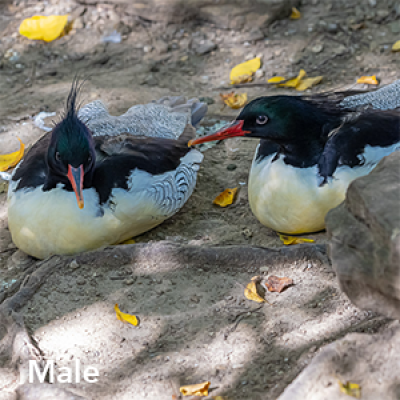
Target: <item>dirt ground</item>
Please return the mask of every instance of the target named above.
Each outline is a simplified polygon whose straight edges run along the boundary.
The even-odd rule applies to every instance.
[[[318,257],[307,253],[297,259],[283,256],[266,263],[235,263],[235,258],[227,258],[228,264],[213,260],[203,265],[190,256],[185,261],[177,254],[155,262],[146,258],[146,252],[120,261],[112,249],[104,249],[104,259],[81,256],[54,262],[54,270],[21,309],[28,330],[45,360],[55,360],[58,368],[77,360],[100,369],[99,383],[62,384],[63,388],[90,399],[145,399],[170,400],[179,397],[179,386],[209,380],[211,384],[210,396],[222,395],[226,399],[276,399],[322,347],[349,332],[377,332],[387,327],[387,320],[354,307],[340,291],[326,253],[326,234],[307,235],[316,241]],[[16,150],[18,136],[29,146],[45,133],[34,124],[34,117],[41,111],[61,113],[73,78],[78,73],[88,77],[82,98],[83,103],[102,98],[113,114],[120,114],[134,104],[144,103],[165,95],[181,94],[203,98],[210,103],[205,126],[232,119],[237,111],[222,107],[218,94],[229,92],[229,71],[236,64],[259,54],[263,60],[262,72],[250,85],[237,89],[253,98],[263,95],[294,93],[266,85],[265,78],[277,75],[292,76],[303,67],[311,76],[324,75],[324,80],[313,92],[355,87],[355,79],[362,75],[377,75],[384,84],[399,78],[400,55],[389,50],[400,34],[400,4],[389,0],[347,1],[308,0],[301,3],[302,18],[298,20],[280,19],[266,29],[244,23],[225,30],[205,21],[193,20],[180,24],[152,24],[140,19],[130,19],[117,8],[111,13],[107,5],[88,6],[80,20],[83,26],[73,27],[69,34],[51,43],[33,42],[17,35],[20,20],[38,13],[67,13],[83,7],[71,1],[29,1],[0,3],[0,153]],[[206,150],[195,192],[180,212],[157,228],[137,238],[138,246],[180,245],[194,253],[196,248],[210,246],[268,247],[281,251],[282,244],[276,233],[260,224],[248,208],[247,177],[257,141],[231,139]],[[16,250],[7,227],[6,188],[0,184],[0,302],[15,293],[22,281],[44,265]],[[254,275],[290,276],[295,284],[282,293],[268,293],[265,298],[273,305],[252,303],[243,296],[244,287]],[[227,187],[241,187],[236,203],[224,209],[213,206],[212,199]],[[115,302],[123,311],[139,316],[141,322],[138,328],[117,321],[114,310]],[[5,376],[0,380],[0,399],[14,399],[16,383]],[[117,24],[122,34],[122,43],[104,43],[103,38]],[[203,52],[209,42],[216,46],[211,51]]]

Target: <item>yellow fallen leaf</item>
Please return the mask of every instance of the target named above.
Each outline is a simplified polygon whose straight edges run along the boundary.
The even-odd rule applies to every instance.
[[[117,319],[125,323],[126,322],[131,324],[135,326],[137,326],[139,325],[139,321],[137,317],[133,315],[127,314],[120,311],[118,304],[115,304],[114,308],[115,310]]]
[[[361,398],[361,388],[358,384],[350,382],[343,383],[340,381],[338,381],[340,389],[341,392],[349,396],[351,396],[357,398]]]
[[[268,83],[279,83],[285,80],[287,78],[285,78],[281,76],[276,76],[274,77],[273,77],[267,80]]]
[[[20,147],[18,151],[14,152],[8,154],[0,155],[0,172],[3,172],[17,165],[22,158],[24,154],[24,151],[25,147],[22,141],[18,138],[16,139],[18,139],[20,143]]]
[[[297,86],[300,82],[306,75],[306,71],[302,69],[301,69],[297,77],[293,79],[291,79],[284,83],[280,84],[277,85],[280,87],[291,87],[296,88]]]
[[[378,85],[379,83],[376,77],[376,75],[372,75],[374,76],[363,76],[358,79],[357,78],[357,83],[362,84]]]
[[[290,17],[290,19],[295,20],[300,19],[301,17],[301,13],[297,8],[293,7],[292,6],[292,11]]]
[[[232,68],[230,75],[231,84],[236,84],[248,82],[252,80],[253,75],[261,66],[261,59],[258,57],[250,60],[243,63],[239,64]]]
[[[187,385],[180,387],[180,391],[183,395],[184,396],[190,396],[188,395],[197,396],[208,396],[208,389],[210,385],[210,381],[205,381],[207,382],[199,383],[200,384]]]
[[[130,244],[134,244],[137,242],[133,239],[129,239],[124,241],[118,244],[120,244],[121,245]]]
[[[399,40],[395,42],[392,47],[392,52],[396,52],[400,51],[400,40]]]
[[[231,108],[234,109],[238,109],[244,107],[244,106],[247,102],[247,95],[246,93],[242,93],[236,94],[233,92],[226,94],[220,94],[220,96],[223,102]]]
[[[19,28],[20,34],[32,40],[43,40],[47,42],[53,41],[59,37],[63,32],[66,25],[68,21],[68,15],[64,15],[60,16],[56,15],[50,16],[34,16],[30,18],[23,20]]]
[[[265,302],[265,299],[260,296],[257,292],[257,286],[256,281],[251,281],[246,287],[244,291],[244,294],[247,299],[260,303]]]
[[[221,193],[213,200],[213,204],[215,204],[221,207],[225,207],[232,204],[235,198],[238,188],[229,188],[227,189],[226,189]]]
[[[311,78],[307,78],[300,81],[296,88],[297,91],[303,91],[321,82],[323,78],[323,76],[316,76],[318,77]]]
[[[312,243],[316,241],[312,239],[303,238],[279,234],[279,237],[281,241],[282,241],[284,245],[289,245],[305,243]]]

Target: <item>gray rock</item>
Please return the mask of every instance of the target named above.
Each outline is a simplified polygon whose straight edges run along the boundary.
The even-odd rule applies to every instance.
[[[390,29],[393,34],[397,34],[400,33],[400,20],[398,20],[390,23],[389,26]]]
[[[83,29],[85,26],[84,19],[83,17],[79,17],[75,19],[73,23],[73,28],[78,29]]]
[[[324,400],[355,399],[340,392],[338,380],[344,383],[348,381],[359,384],[361,388],[361,399],[366,400],[399,400],[398,364],[400,366],[400,352],[396,351],[400,345],[400,325],[397,320],[385,332],[373,335],[369,335],[357,333],[352,333],[324,347],[315,357],[312,361],[285,390],[278,400],[292,400],[296,399],[307,400]]]
[[[168,43],[162,40],[156,40],[154,44],[155,49],[157,53],[161,54],[165,54],[168,52],[169,48]]]
[[[311,48],[311,51],[314,53],[319,53],[323,51],[324,47],[322,43],[318,43],[320,44],[317,44]]]
[[[264,38],[264,34],[259,27],[255,27],[247,34],[243,36],[242,41],[242,42],[249,41],[256,41],[263,40]]]
[[[216,49],[217,47],[217,46],[214,42],[207,40],[204,41],[204,42],[195,46],[195,52],[200,55],[203,55],[208,53]]]
[[[345,201],[338,207],[330,211],[326,218],[326,228],[331,241],[330,247],[332,262],[342,289],[354,304],[363,309],[376,311],[390,318],[400,319],[400,168],[400,151],[384,158],[369,175],[356,180],[349,186]]]

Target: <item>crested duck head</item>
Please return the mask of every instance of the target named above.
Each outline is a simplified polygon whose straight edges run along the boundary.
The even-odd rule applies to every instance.
[[[51,187],[58,183],[64,184],[64,188],[75,192],[78,205],[81,210],[84,206],[83,189],[91,186],[96,160],[96,155],[93,137],[90,131],[84,123],[78,118],[76,100],[80,88],[74,83],[69,94],[65,113],[61,121],[56,124],[51,133],[51,138],[47,153],[48,175],[46,185]]]
[[[246,105],[233,123],[213,134],[190,141],[189,146],[215,140],[222,140],[234,137],[241,137],[263,139],[276,143],[279,147],[281,152],[288,158],[292,158],[291,163],[296,166],[296,160],[304,164],[305,160],[310,163],[315,163],[322,152],[329,133],[334,127],[338,126],[344,113],[340,109],[326,107],[301,97],[289,96],[272,96],[257,98]]]

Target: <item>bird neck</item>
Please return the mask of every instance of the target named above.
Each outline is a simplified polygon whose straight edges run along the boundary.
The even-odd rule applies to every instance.
[[[310,167],[317,164],[318,160],[319,160],[324,148],[324,142],[317,140],[308,140],[306,141],[299,141],[295,143],[280,144],[280,154],[283,154],[285,163],[292,165],[296,167],[305,168]]]

